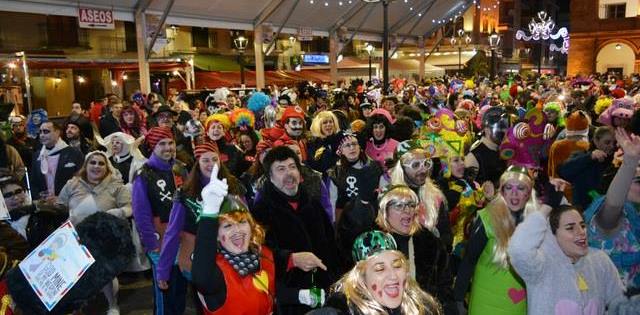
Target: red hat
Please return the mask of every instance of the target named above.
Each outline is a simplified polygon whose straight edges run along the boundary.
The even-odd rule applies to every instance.
[[[171,128],[167,127],[155,127],[150,129],[148,133],[145,137],[145,140],[150,148],[153,150],[158,142],[162,140],[163,139],[169,138],[170,139],[174,139],[174,136],[172,131]]]
[[[297,106],[288,106],[284,111],[284,112],[280,120],[282,125],[286,124],[287,120],[290,118],[299,118],[304,121],[305,116],[303,111],[301,107]]]
[[[209,152],[219,153],[219,149],[216,143],[207,141],[207,142],[202,143],[195,146],[194,153],[195,159],[198,160],[204,153]]]

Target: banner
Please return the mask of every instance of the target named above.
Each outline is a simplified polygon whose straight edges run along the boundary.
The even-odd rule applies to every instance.
[[[51,311],[55,306],[75,284],[95,261],[92,255],[84,246],[79,243],[77,233],[71,222],[67,221],[55,231],[26,257],[18,266],[30,285],[47,309]]]

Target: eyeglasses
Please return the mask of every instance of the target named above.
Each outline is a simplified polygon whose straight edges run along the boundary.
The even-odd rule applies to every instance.
[[[38,133],[43,134],[49,134],[51,131],[52,130],[42,129],[38,131],[40,132]]]
[[[89,161],[88,164],[94,166],[96,165],[101,166],[105,166],[106,164],[106,163],[101,161],[97,161],[93,160],[94,161]]]
[[[21,188],[19,188],[15,190],[10,192],[3,193],[3,196],[5,199],[10,198],[23,193],[25,191]]]
[[[411,169],[415,171],[421,169],[419,168],[424,168],[428,170],[432,169],[433,162],[429,159],[426,159],[422,160],[416,160],[406,163],[402,164],[402,165]]]
[[[357,142],[349,142],[351,143],[346,143],[342,145],[342,147],[347,149],[354,148],[360,144]]]
[[[417,206],[418,205],[414,202],[409,201],[407,202],[390,202],[388,206],[389,209],[394,211],[397,212],[406,212],[404,213],[412,212]]]

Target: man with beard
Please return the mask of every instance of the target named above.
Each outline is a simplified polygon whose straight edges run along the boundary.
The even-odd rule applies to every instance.
[[[294,140],[298,145],[302,153],[303,160],[307,160],[307,147],[306,140],[304,136],[305,122],[305,116],[303,110],[298,106],[288,106],[285,110],[281,118],[281,123],[287,136],[283,138],[288,138]]]
[[[385,190],[395,185],[406,185],[414,191],[420,200],[421,206],[420,217],[419,221],[424,228],[430,231],[443,242],[450,252],[453,240],[448,218],[448,210],[446,204],[446,198],[442,192],[429,177],[433,168],[430,151],[425,149],[425,143],[420,140],[407,140],[398,144],[396,151],[396,162],[389,172],[390,182],[386,184],[383,176],[381,179],[381,190]]]
[[[17,116],[13,116],[9,117],[9,121],[11,125],[12,137],[6,143],[16,148],[18,152],[24,163],[27,168],[31,168],[31,162],[34,150],[38,145],[37,140],[32,138],[28,137],[26,131],[26,118],[21,115]]]
[[[74,119],[69,119],[66,124],[65,129],[65,133],[63,138],[71,147],[75,148],[80,151],[85,155],[91,151],[92,151],[92,146],[90,142],[84,136],[82,132],[83,124],[83,119],[88,124],[89,122],[85,119],[78,116]]]
[[[160,245],[169,220],[170,213],[173,203],[173,194],[182,183],[187,172],[175,162],[176,145],[172,131],[167,127],[155,127],[150,129],[145,139],[148,146],[152,151],[151,157],[142,167],[133,181],[132,196],[133,215],[143,247],[150,261],[154,275],[154,314],[183,314],[185,307],[186,281],[175,265],[171,272],[170,279],[170,286],[168,290],[160,290],[156,281],[156,269],[160,252]]]
[[[318,199],[312,198],[301,184],[300,161],[297,155],[287,146],[279,146],[269,151],[263,160],[263,164],[267,179],[260,192],[262,197],[256,202],[252,212],[254,218],[266,228],[266,245],[274,251],[276,273],[280,275],[276,283],[278,309],[280,315],[297,314],[304,314],[311,310],[311,307],[320,306],[329,287],[337,279],[339,262],[333,228]]]
[[[503,107],[495,106],[488,109],[482,117],[483,134],[481,138],[473,144],[470,151],[465,158],[465,168],[475,175],[477,175],[474,180],[482,184],[483,190],[485,194],[488,198],[492,198],[495,192],[495,187],[498,187],[498,182],[501,175],[506,169],[506,162],[500,158],[499,147],[503,139],[510,124],[508,115]]]

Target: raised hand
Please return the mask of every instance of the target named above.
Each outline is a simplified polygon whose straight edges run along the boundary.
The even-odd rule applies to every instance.
[[[619,127],[615,131],[615,137],[619,146],[623,149],[625,157],[634,158],[640,158],[640,137],[634,134],[628,132],[624,129]]]
[[[220,210],[220,208],[225,197],[228,193],[228,187],[226,179],[218,180],[219,165],[215,164],[212,171],[210,180],[208,184],[204,187],[201,193],[202,198],[203,202],[203,206],[202,215],[207,216],[217,216]]]

